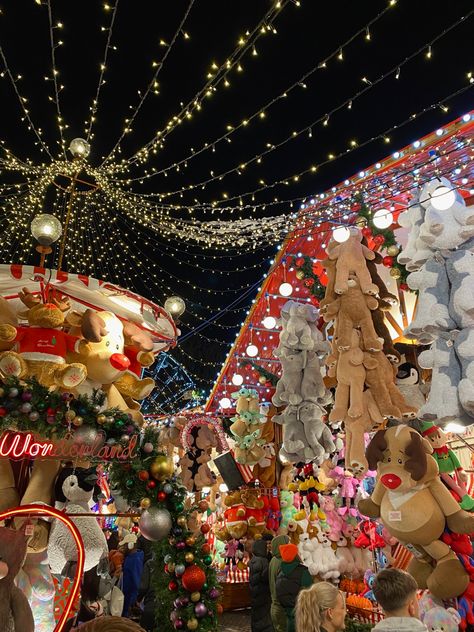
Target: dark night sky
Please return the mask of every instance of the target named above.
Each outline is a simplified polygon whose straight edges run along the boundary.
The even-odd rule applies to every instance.
[[[422,0],[400,0],[371,29],[371,42],[360,36],[343,51],[344,61],[333,59],[307,81],[307,89],[299,88],[267,110],[267,116],[233,135],[233,143],[220,143],[215,153],[208,151],[189,162],[187,169],[133,187],[140,192],[167,192],[209,177],[209,170],[222,171],[245,161],[265,149],[267,142],[275,143],[324,114],[362,88],[364,75],[371,81],[398,64],[473,8],[469,0],[445,3]],[[237,124],[285,89],[379,13],[388,3],[376,0],[362,2],[302,0],[299,8],[289,1],[275,22],[277,34],[268,33],[256,42],[257,56],[247,55],[242,62],[244,73],[231,72],[231,88],[219,90],[189,122],[181,124],[169,137],[165,148],[149,165],[162,169],[224,133],[228,123]],[[213,184],[197,194],[202,203],[220,198],[223,190],[233,196],[257,188],[260,178],[270,181],[290,175],[345,149],[353,138],[361,142],[465,86],[473,66],[471,18],[434,44],[430,61],[423,52],[402,67],[398,81],[393,74],[356,101],[331,117],[328,127],[316,126],[311,139],[305,134],[276,151],[260,164]],[[129,156],[146,142],[203,86],[211,62],[223,63],[245,31],[255,26],[272,4],[266,0],[195,0],[184,29],[191,39],[178,38],[159,76],[160,94],[149,96],[122,148],[122,156]],[[165,2],[149,0],[120,0],[111,42],[118,48],[110,52],[100,99],[90,162],[96,164],[113,147],[123,127],[123,122],[139,99],[136,91],[145,89],[153,71],[151,63],[163,54],[159,39],[170,40],[188,5],[188,0]],[[237,298],[243,292],[217,292],[254,283],[265,273],[275,246],[249,254],[204,251],[159,238],[152,247],[143,248],[144,255],[173,275],[214,292],[196,291],[184,282],[169,277],[166,284],[189,302],[189,314],[183,318],[183,333],[200,323],[193,314],[206,318]],[[81,135],[96,88],[107,34],[110,15],[97,0],[52,0],[53,22],[62,21],[64,28],[53,33],[65,43],[56,51],[60,82],[65,85],[60,100],[68,140]],[[49,147],[56,148],[55,105],[47,100],[53,86],[43,78],[51,69],[47,4],[39,7],[34,0],[3,0],[0,21],[0,41],[13,74],[23,75],[17,87],[26,98],[34,125],[43,128]],[[472,92],[467,92],[449,103],[449,113],[438,109],[391,135],[391,143],[376,142],[320,169],[318,173],[301,179],[297,184],[258,194],[257,202],[304,197],[321,191],[472,108]],[[20,108],[6,77],[0,83],[1,107],[1,137],[20,158],[43,159],[34,145],[34,137],[20,120]],[[227,347],[194,334],[181,348],[198,362],[176,350],[176,357],[203,380],[200,385],[207,388],[218,370],[199,361],[222,363]],[[201,332],[208,337],[229,344],[238,330],[212,326]],[[239,325],[254,293],[240,303],[244,311],[232,312],[218,321],[222,326]],[[168,290],[152,295],[144,281],[144,294],[161,302]],[[210,270],[230,271],[250,266],[246,272],[214,275]],[[191,192],[173,202],[192,203],[196,193]],[[271,212],[288,212],[288,206],[282,205]],[[131,170],[132,178],[141,175],[143,169]]]

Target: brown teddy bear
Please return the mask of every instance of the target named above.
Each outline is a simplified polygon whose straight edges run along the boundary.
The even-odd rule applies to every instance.
[[[65,332],[62,328],[65,322],[65,314],[70,308],[68,301],[54,298],[49,303],[42,303],[40,298],[25,289],[19,292],[19,297],[29,309],[19,315],[27,320],[29,326],[16,326],[5,323],[0,325],[0,340],[2,344],[16,343],[17,351],[10,350],[0,353],[0,370],[5,376],[27,377],[35,377],[43,386],[50,387],[74,388],[82,383],[87,377],[87,370],[84,364],[78,362],[66,363],[66,355],[77,348],[80,343],[80,339]]]
[[[208,426],[204,424],[194,427],[190,432],[189,436],[192,441],[191,448],[180,461],[181,471],[181,478],[184,485],[190,492],[201,490],[205,486],[212,487],[217,479],[207,464],[211,459],[211,449],[217,447],[217,438],[216,433]]]
[[[401,356],[394,346],[390,332],[385,322],[384,312],[380,307],[380,301],[379,304],[379,308],[371,311],[372,320],[378,337],[383,339],[383,352],[391,363],[398,366],[401,360]]]
[[[246,488],[241,491],[241,496],[245,509],[245,516],[247,523],[247,538],[260,539],[265,530],[266,526],[266,517],[264,511],[265,504],[258,489],[254,488]]]
[[[331,241],[328,246],[327,251],[329,259],[336,260],[336,272],[334,290],[336,294],[343,294],[347,292],[349,288],[348,282],[352,275],[356,275],[363,294],[378,295],[379,289],[372,281],[371,276],[367,267],[366,260],[371,260],[375,258],[374,252],[361,243],[362,235],[360,231],[355,227],[351,227],[349,239],[342,243]]]
[[[378,287],[379,308],[383,310],[388,310],[393,306],[399,303],[398,297],[390,293],[387,288],[385,283],[379,275],[377,266],[383,264],[383,256],[378,252],[373,251],[374,256],[371,260],[366,260],[366,264],[370,274],[372,282]],[[367,241],[365,237],[362,240],[362,244],[367,246]]]
[[[360,331],[352,328],[350,344],[350,348],[342,353],[338,354],[336,367],[337,385],[334,406],[330,413],[329,418],[329,422],[342,421],[348,415],[355,418],[361,416],[363,412],[363,406],[362,397],[366,376],[366,370],[363,363],[364,358],[364,354],[360,346]],[[336,348],[340,346],[339,338],[335,338],[335,342]]]
[[[265,442],[262,448],[264,452],[264,456],[254,466],[252,471],[254,479],[259,481],[264,487],[269,488],[276,484],[276,457],[274,443],[274,423],[270,420],[265,423],[261,428],[261,439]],[[276,412],[276,408],[272,407],[274,412]]]
[[[346,470],[350,471],[358,478],[363,478],[368,469],[368,464],[365,454],[365,441],[364,437],[365,433],[371,432],[377,426],[384,423],[384,419],[370,390],[365,390],[362,395],[363,411],[361,415],[355,418],[348,415],[344,418],[345,440],[345,460]]]
[[[329,304],[323,316],[325,323],[337,318],[338,347],[340,351],[348,350],[351,346],[352,332],[353,328],[360,328],[362,335],[364,348],[379,352],[383,346],[383,341],[378,337],[374,327],[370,311],[378,308],[378,301],[372,296],[367,296],[362,293],[359,283],[356,277],[352,276],[348,279],[348,290],[338,298]]]
[[[457,502],[440,480],[437,463],[431,455],[433,450],[429,442],[407,425],[398,425],[377,432],[368,447],[366,454],[370,469],[377,469],[377,482],[371,498],[359,501],[359,508],[362,514],[374,518],[380,517],[387,530],[403,544],[414,547],[415,556],[408,570],[414,576],[420,589],[428,588],[438,599],[449,599],[462,595],[469,583],[469,576],[451,548],[441,539],[446,527],[456,533],[474,533],[474,515],[461,510]]]
[[[22,566],[27,552],[27,539],[23,530],[17,531],[0,526],[0,592],[1,596],[0,603],[0,630],[7,632],[34,632],[35,627],[34,620],[30,606],[26,597],[20,589],[16,586],[14,581]]]

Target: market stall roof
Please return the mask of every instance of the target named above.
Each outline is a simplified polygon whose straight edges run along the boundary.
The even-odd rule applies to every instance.
[[[238,388],[242,377],[243,387],[258,389],[261,402],[269,401],[273,388],[264,378],[258,379],[258,373],[248,362],[253,362],[272,374],[279,374],[280,363],[271,353],[276,346],[279,333],[274,320],[278,318],[282,307],[287,300],[311,301],[310,292],[301,280],[297,279],[292,261],[295,256],[311,256],[316,274],[323,272],[317,261],[325,258],[325,248],[335,227],[353,222],[362,197],[373,213],[381,209],[392,212],[395,217],[410,204],[415,189],[436,176],[445,176],[467,198],[474,196],[474,163],[473,158],[474,110],[441,128],[436,130],[328,190],[311,198],[301,205],[299,214],[295,216],[295,227],[281,246],[224,363],[206,405],[206,411],[217,411]],[[282,288],[283,282],[290,285]]]

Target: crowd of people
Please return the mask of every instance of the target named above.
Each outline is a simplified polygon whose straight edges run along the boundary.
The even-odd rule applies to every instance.
[[[263,540],[256,541],[253,545],[253,556],[250,562],[251,624],[251,632],[340,632],[346,629],[346,607],[344,594],[333,584],[325,581],[314,582],[308,570],[299,557],[297,546],[290,543],[288,536],[279,534],[270,542]],[[373,586],[373,593],[384,614],[384,618],[373,628],[374,632],[427,632],[427,627],[420,621],[417,593],[417,585],[412,576],[401,570],[390,568],[381,570],[376,576]]]

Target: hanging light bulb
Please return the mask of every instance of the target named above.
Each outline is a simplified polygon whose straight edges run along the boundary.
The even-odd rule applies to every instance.
[[[246,349],[246,352],[249,357],[256,357],[258,354],[258,347],[254,344],[252,343],[248,345]]]
[[[333,237],[337,242],[342,243],[348,240],[350,236],[350,229],[346,226],[340,226],[334,229],[333,228],[332,235]]]
[[[167,298],[164,304],[164,308],[170,315],[174,317],[178,317],[182,315],[186,309],[186,305],[184,301],[181,297],[177,296],[174,296]]]
[[[227,409],[231,407],[231,400],[227,397],[223,397],[219,402],[220,407],[223,409]]]
[[[229,490],[228,486],[224,483],[221,483],[219,486],[219,490],[221,493],[225,493],[229,491]]]
[[[445,426],[444,430],[449,433],[462,434],[463,434],[467,431],[467,427],[463,426],[462,425],[455,422],[450,422]]]
[[[449,188],[445,186],[438,186],[430,195],[430,200],[431,204],[436,210],[443,211],[448,209],[453,206],[456,200],[456,195],[454,190]]]
[[[69,150],[74,158],[84,158],[84,159],[88,157],[90,153],[90,144],[85,140],[81,138],[76,138],[71,141],[69,146]]]
[[[291,295],[293,291],[293,288],[291,284],[287,282],[283,282],[280,286],[279,288],[279,292],[281,296],[287,297]]]
[[[380,209],[375,212],[372,219],[374,226],[380,229],[385,229],[389,227],[393,224],[393,217],[392,213],[388,210],[384,209]]]
[[[59,220],[55,216],[48,214],[41,214],[34,217],[30,227],[31,232],[34,238],[43,246],[49,246],[58,240],[62,233],[62,226]]]
[[[271,316],[268,316],[263,319],[262,323],[266,329],[273,329],[275,328],[277,323],[275,318]]]
[[[232,376],[232,383],[236,386],[240,386],[243,382],[243,376],[237,373]]]

